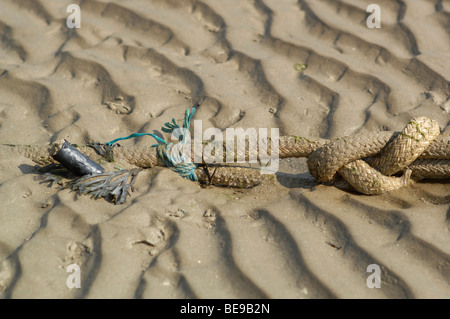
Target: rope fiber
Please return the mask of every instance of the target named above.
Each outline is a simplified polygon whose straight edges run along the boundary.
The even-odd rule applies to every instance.
[[[299,157],[307,157],[309,172],[320,182],[330,182],[339,174],[358,191],[364,194],[380,194],[409,185],[411,181],[425,178],[440,179],[450,179],[450,135],[441,135],[438,123],[425,117],[419,117],[410,121],[401,132],[374,132],[370,134],[358,134],[330,140],[322,139],[310,139],[293,136],[282,136],[277,139],[278,146],[277,150],[271,150],[271,139],[267,140],[267,154],[278,158]],[[261,181],[260,170],[217,163],[210,166],[211,170],[193,163],[195,149],[188,145],[188,134],[192,117],[196,111],[194,107],[191,112],[186,110],[182,128],[178,125],[175,119],[163,125],[162,131],[173,134],[178,133],[178,143],[168,143],[163,138],[151,133],[134,133],[125,137],[120,137],[103,144],[98,143],[88,146],[77,146],[78,150],[90,157],[126,163],[142,168],[149,168],[158,165],[166,166],[184,178],[212,185],[247,188],[258,185]],[[6,144],[0,145],[1,151],[12,148],[41,165],[54,163],[55,145],[62,142],[56,142],[52,147]],[[123,147],[116,142],[147,135],[152,137],[158,142],[150,147],[133,146]],[[240,154],[235,147],[234,152],[235,160],[243,155],[247,162],[251,158],[261,159],[258,153],[258,146],[254,149],[245,149],[244,154]],[[204,163],[211,163],[211,154],[200,154]],[[191,159],[186,156],[186,149],[191,150]],[[104,177],[108,173],[102,173]]]

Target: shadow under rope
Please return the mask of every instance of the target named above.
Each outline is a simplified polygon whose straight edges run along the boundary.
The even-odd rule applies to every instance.
[[[80,196],[86,194],[78,190],[80,189],[71,187],[75,183],[83,179],[89,179],[89,176],[82,177],[74,175],[63,166],[59,164],[50,164],[46,166],[24,164],[17,166],[23,174],[35,175],[34,180],[40,184],[45,184],[46,182],[49,189],[55,185],[57,190],[69,189],[71,191],[75,192],[75,200]],[[294,173],[276,172],[274,175],[277,182],[282,186],[291,189],[306,189],[311,190],[318,185],[327,185],[338,188],[346,192],[353,194],[359,194],[342,178],[338,177],[330,183],[322,183],[317,181],[308,173]],[[113,204],[117,203],[117,200],[110,194],[108,194],[102,198],[106,201]],[[121,172],[125,173],[128,171],[116,171],[116,174],[122,174]],[[92,199],[97,199],[101,197],[95,196],[91,194]],[[134,176],[134,178],[138,179],[139,170]],[[264,176],[268,175],[262,175],[262,183],[264,183]],[[121,203],[125,203],[125,199]],[[128,193],[126,197],[128,198]],[[218,187],[222,186],[214,186]]]
[[[309,173],[304,173],[294,174],[277,172],[276,174],[275,172],[276,179],[280,184],[281,185],[287,188],[296,188],[311,189],[316,186],[320,184],[320,183],[313,178]]]
[[[302,189],[313,190],[316,186],[320,185],[324,185],[336,188],[340,190],[350,194],[363,196],[367,196],[356,191],[345,179],[340,176],[338,176],[333,180],[327,183],[323,183],[316,180],[313,176],[308,173],[291,174],[289,173],[282,173],[276,172],[275,176],[280,185],[290,189]]]

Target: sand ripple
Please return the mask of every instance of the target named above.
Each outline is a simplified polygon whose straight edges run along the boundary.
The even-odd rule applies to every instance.
[[[381,129],[400,130],[410,118],[423,115],[436,119],[445,132],[450,134],[450,37],[450,7],[447,1],[377,1],[382,9],[382,29],[368,29],[365,25],[367,0],[285,0],[81,1],[81,29],[66,28],[66,7],[75,1],[30,0],[0,0],[0,143],[43,144],[64,138],[74,143],[109,140],[136,132],[153,132],[174,116],[179,120],[187,107],[199,106],[195,119],[203,119],[203,127],[279,127],[281,134],[329,138]],[[37,172],[27,158],[2,156],[0,162],[0,296],[7,298],[412,298],[450,298],[450,188],[448,183],[424,183],[381,196],[363,196],[331,186],[316,185],[302,160],[284,160],[278,181],[249,190],[202,188],[161,167],[139,175],[136,189],[125,205],[118,206],[37,184],[33,179]],[[75,263],[81,265],[81,289],[66,288],[66,266]],[[366,267],[374,263],[381,267],[381,289],[368,289]],[[308,65],[304,72],[294,70],[296,62]],[[149,138],[139,138],[135,143],[149,146]]]

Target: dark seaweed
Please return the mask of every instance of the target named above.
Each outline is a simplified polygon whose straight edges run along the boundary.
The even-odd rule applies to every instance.
[[[126,196],[129,195],[129,190],[134,191],[132,187],[138,174],[142,169],[133,169],[131,170],[124,170],[86,175],[75,179],[67,183],[66,187],[67,187],[81,195],[86,194],[90,194],[93,199],[103,198],[110,200],[116,204],[123,204],[126,200]]]
[[[113,151],[114,147],[119,146],[121,146],[118,144],[110,145],[106,143],[93,142],[95,143],[91,143],[89,146],[95,149],[97,153],[103,157],[109,162],[114,162],[114,158]]]

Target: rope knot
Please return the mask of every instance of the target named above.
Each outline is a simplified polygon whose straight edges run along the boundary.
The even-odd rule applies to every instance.
[[[192,181],[198,181],[198,178],[195,172],[198,166],[190,161],[190,156],[188,159],[185,155],[185,148],[187,145],[187,136],[189,132],[190,122],[192,117],[195,112],[195,108],[193,108],[191,113],[189,109],[186,109],[183,125],[181,129],[173,117],[172,122],[165,123],[161,130],[167,133],[178,133],[178,137],[179,142],[176,144],[164,142],[156,146],[158,158],[168,167],[180,175],[181,177],[189,179]]]
[[[187,145],[188,140],[187,138],[191,119],[196,109],[192,107],[192,113],[188,108],[185,112],[185,116],[182,128],[177,124],[175,119],[173,117],[172,122],[168,122],[163,125],[162,130],[167,133],[177,133],[179,142],[176,144],[166,142],[163,138],[151,133],[134,133],[126,137],[117,138],[104,144],[104,148],[107,150],[111,150],[111,159],[112,157],[112,149],[115,143],[121,140],[129,139],[135,137],[139,137],[147,135],[151,136],[158,142],[150,147],[156,147],[158,159],[172,170],[176,172],[181,176],[189,179],[193,181],[198,181],[198,178],[195,172],[197,165],[189,161],[190,157],[185,157],[185,148]]]
[[[174,145],[171,143],[165,144],[161,144],[156,147],[157,157],[169,168],[177,173],[181,176],[189,179],[192,181],[198,181],[198,178],[195,172],[197,165],[191,162],[187,161],[184,155],[183,149],[183,145],[181,142]]]
[[[307,162],[310,173],[318,180],[322,182],[330,182],[338,172],[343,177],[356,189],[364,194],[380,194],[393,189],[403,187],[409,183],[411,172],[406,171],[402,178],[388,177],[408,168],[425,150],[440,133],[439,126],[437,122],[425,117],[420,117],[410,121],[402,131],[393,135],[387,144],[383,135],[386,131],[379,134],[380,138],[375,135],[357,135],[340,138],[327,143],[310,154]]]

